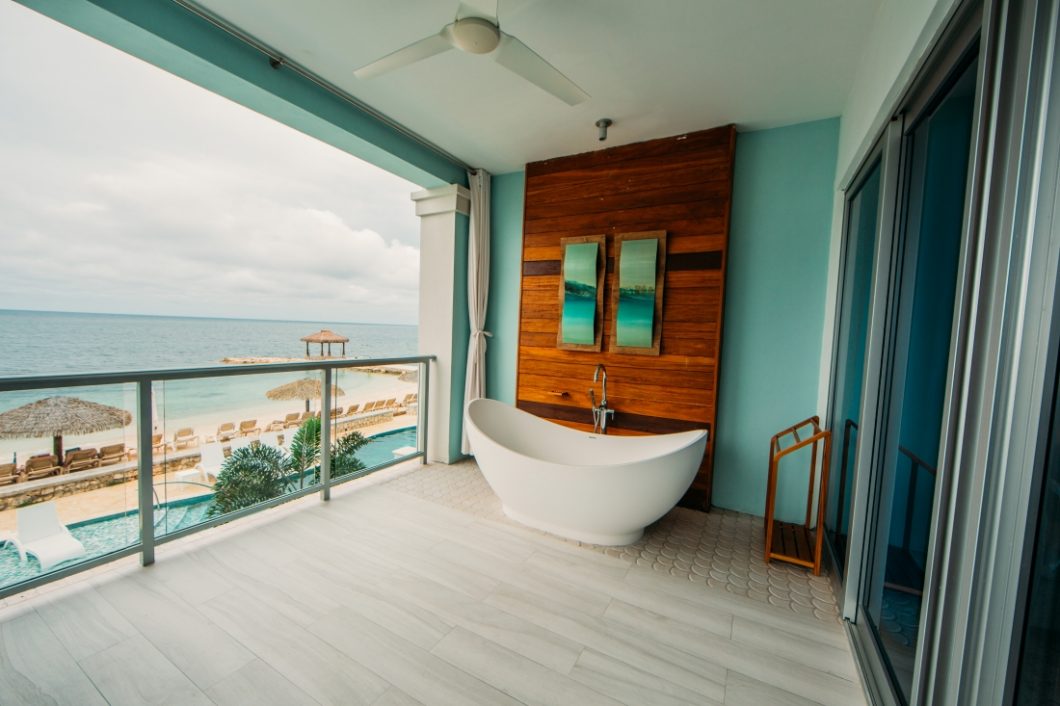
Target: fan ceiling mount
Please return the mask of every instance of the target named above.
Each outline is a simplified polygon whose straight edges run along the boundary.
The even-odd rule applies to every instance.
[[[473,5],[460,1],[455,20],[437,33],[387,55],[354,71],[354,75],[360,79],[370,79],[455,48],[469,54],[478,55],[490,55],[497,63],[570,105],[575,105],[589,98],[588,94],[563,74],[515,37],[502,31],[496,18],[496,0],[479,0]]]

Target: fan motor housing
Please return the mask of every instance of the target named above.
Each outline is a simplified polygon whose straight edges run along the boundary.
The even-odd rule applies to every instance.
[[[500,33],[498,27],[484,18],[470,17],[458,20],[452,25],[451,35],[454,46],[463,51],[473,54],[486,54],[493,51],[498,45],[500,38]]]

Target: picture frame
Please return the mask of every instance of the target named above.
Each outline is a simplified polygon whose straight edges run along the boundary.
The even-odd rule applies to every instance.
[[[611,292],[611,330],[609,352],[656,356],[660,354],[663,318],[662,313],[666,265],[666,231],[649,231],[635,233],[615,234],[614,239],[615,264]]]
[[[605,235],[561,238],[561,265],[559,285],[559,300],[560,312],[557,336],[557,348],[578,351],[600,351],[603,331],[602,318],[606,247]]]

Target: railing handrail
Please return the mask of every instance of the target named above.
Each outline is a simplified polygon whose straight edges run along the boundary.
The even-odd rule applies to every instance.
[[[409,364],[424,364],[437,360],[434,354],[389,358],[347,359],[276,363],[228,364],[229,365],[116,372],[21,376],[0,378],[0,392],[62,387],[75,387],[96,385],[189,379],[289,372],[299,372]]]
[[[898,450],[900,454],[904,455],[910,460],[914,474],[920,467],[932,475],[937,475],[937,469],[931,465],[904,446],[899,445]],[[858,424],[853,420],[848,418],[845,422],[844,431],[845,438],[849,433],[849,429],[852,428],[856,431],[858,430]],[[846,440],[843,447],[846,448]]]

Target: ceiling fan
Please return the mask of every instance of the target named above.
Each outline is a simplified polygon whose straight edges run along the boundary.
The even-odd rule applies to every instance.
[[[515,37],[502,31],[497,20],[497,0],[470,0],[474,3],[460,1],[455,20],[437,33],[387,55],[354,71],[354,75],[360,79],[370,79],[454,48],[470,54],[489,55],[499,64],[572,106],[587,100],[589,95],[563,74]]]

